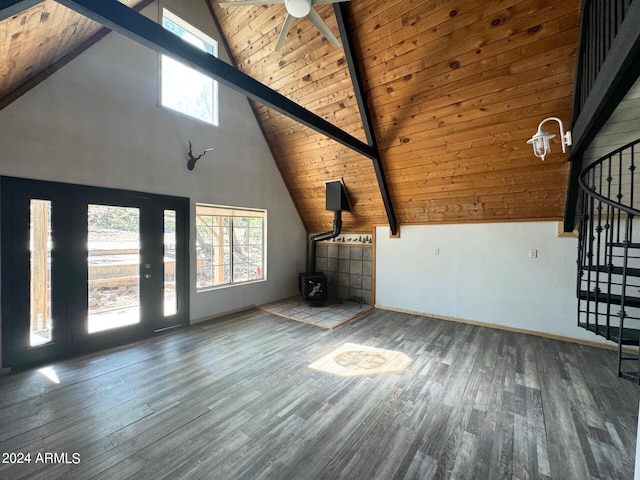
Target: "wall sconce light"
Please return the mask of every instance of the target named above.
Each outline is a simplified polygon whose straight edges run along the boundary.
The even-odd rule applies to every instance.
[[[554,138],[557,135],[542,130],[543,123],[553,120],[559,123],[560,136],[563,153],[566,153],[566,147],[572,145],[572,137],[570,131],[565,132],[562,121],[556,117],[549,117],[540,122],[537,131],[527,143],[532,145],[535,156],[539,157],[544,161],[545,157],[550,153],[550,139]]]

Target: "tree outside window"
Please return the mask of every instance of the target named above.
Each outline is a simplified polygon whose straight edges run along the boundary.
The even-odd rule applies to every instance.
[[[218,83],[211,78],[165,55],[161,55],[161,105],[189,116],[213,125],[218,125],[218,116],[217,101]],[[217,56],[217,42],[205,34],[166,9],[162,9],[162,23],[163,27],[201,50],[205,51],[213,56]]]
[[[197,290],[203,290],[219,286],[265,280],[265,252],[266,210],[248,210],[196,204],[197,272]]]

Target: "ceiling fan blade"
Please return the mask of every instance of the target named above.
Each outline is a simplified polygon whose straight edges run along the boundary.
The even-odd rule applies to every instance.
[[[284,3],[284,0],[238,0],[238,1],[219,3],[218,5],[223,8],[242,6],[267,5],[279,3]]]
[[[279,51],[283,44],[289,31],[296,18],[289,14],[288,13],[283,25],[275,47],[275,51]]]
[[[313,7],[306,18],[310,20],[311,22],[320,32],[333,46],[337,48],[341,47],[340,43],[333,33],[322,19]]]

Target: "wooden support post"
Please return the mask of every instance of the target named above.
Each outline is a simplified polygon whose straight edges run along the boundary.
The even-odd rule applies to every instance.
[[[221,226],[216,224],[213,228],[213,234],[215,238],[215,242],[216,256],[215,260],[216,264],[216,274],[214,277],[224,281],[224,241],[223,243],[224,236],[224,221],[222,217],[215,217],[219,219],[223,222]]]
[[[31,285],[30,298],[31,332],[38,332],[50,329],[49,273],[50,268],[48,242],[49,236],[50,214],[49,210],[50,206],[49,200],[31,200],[31,238],[32,242],[31,259]]]

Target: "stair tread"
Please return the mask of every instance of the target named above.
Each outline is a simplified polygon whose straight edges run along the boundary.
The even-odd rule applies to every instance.
[[[593,323],[586,324],[586,322],[580,322],[579,326],[596,334],[615,341],[618,342],[620,333],[620,328],[616,326],[609,326],[609,334],[607,337],[607,326]],[[640,329],[624,328],[622,330],[622,344],[627,345],[637,345],[640,340]]]
[[[607,303],[607,301],[611,304],[617,305],[621,305],[622,300],[621,295],[617,294],[611,294],[601,293],[589,292],[585,290],[581,290],[579,294],[579,298],[583,300],[587,300],[596,301],[603,303]],[[640,307],[640,298],[627,295],[625,298],[625,306],[632,307]]]
[[[608,273],[611,271],[612,274],[622,275],[623,271],[623,268],[618,266],[611,267],[607,265],[601,265],[599,266],[593,265],[591,266],[587,266],[583,267],[585,270],[598,271],[602,273]],[[640,277],[640,268],[633,268],[627,267],[627,276]]]

